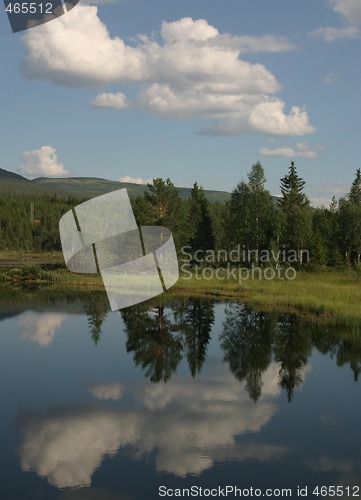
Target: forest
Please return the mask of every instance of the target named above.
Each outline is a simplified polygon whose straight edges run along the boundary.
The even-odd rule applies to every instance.
[[[262,164],[258,162],[251,167],[246,180],[240,181],[231,193],[230,202],[209,202],[202,188],[195,182],[189,199],[183,199],[170,179],[155,178],[145,193],[131,200],[138,225],[161,225],[171,229],[179,255],[185,246],[190,254],[200,250],[225,251],[240,248],[249,255],[275,255],[291,251],[299,256],[297,266],[309,269],[320,267],[359,266],[361,252],[361,170],[357,169],[354,180],[346,196],[338,199],[334,197],[328,207],[313,208],[307,196],[305,181],[299,176],[295,163],[291,162],[288,171],[280,181],[281,197],[276,200],[265,187],[266,179]],[[60,251],[61,247],[58,225],[59,220],[63,214],[84,200],[73,196],[67,197],[55,194],[36,196],[9,192],[0,196],[0,250],[13,250],[29,252]]]

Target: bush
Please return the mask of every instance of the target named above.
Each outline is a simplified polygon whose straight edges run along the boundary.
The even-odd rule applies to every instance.
[[[39,266],[30,264],[26,264],[19,268],[14,268],[2,274],[2,280],[5,281],[9,280],[30,281],[53,281],[52,277],[50,273],[44,270]]]

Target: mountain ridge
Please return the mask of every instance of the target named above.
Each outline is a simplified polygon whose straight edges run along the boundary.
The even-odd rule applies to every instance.
[[[21,175],[0,168],[0,193],[13,192],[23,194],[30,194],[39,195],[48,193],[50,195],[58,194],[60,196],[73,196],[81,199],[90,198],[111,192],[119,189],[126,188],[131,198],[141,196],[147,189],[147,184],[139,184],[116,181],[95,177],[75,177],[57,178],[39,177],[32,180],[27,179]],[[224,203],[230,199],[231,194],[225,191],[209,190],[204,189],[204,193],[210,202],[217,202]],[[190,196],[192,188],[180,187],[175,186],[183,200]]]

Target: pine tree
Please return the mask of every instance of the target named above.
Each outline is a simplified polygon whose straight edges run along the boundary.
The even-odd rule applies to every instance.
[[[160,178],[153,179],[153,184],[148,184],[149,192],[144,193],[145,202],[143,208],[147,214],[148,219],[150,224],[152,224],[165,227],[172,231],[177,249],[186,243],[186,233],[184,225],[185,220],[184,213],[184,203],[174,185],[169,178],[165,181]]]
[[[354,265],[359,264],[361,257],[361,174],[360,169],[357,168],[356,175],[347,198],[341,198],[339,201],[339,206],[338,219],[340,231],[340,246],[347,261]]]
[[[188,203],[188,226],[190,234],[189,241],[192,251],[213,249],[215,241],[213,231],[208,202],[203,190],[197,183],[194,183]]]
[[[348,197],[349,201],[352,203],[356,205],[360,205],[361,207],[361,172],[359,167],[356,172],[356,175],[351,187]]]
[[[298,261],[303,264],[303,251],[309,248],[312,231],[311,222],[311,215],[309,205],[309,201],[306,195],[303,191],[306,182],[298,176],[295,164],[292,160],[289,170],[289,173],[281,179],[281,189],[282,197],[279,202],[283,215],[283,219],[282,242],[286,250],[297,252]]]
[[[144,196],[147,203],[147,207],[150,215],[155,225],[162,225],[166,226],[173,223],[175,218],[179,215],[181,204],[181,199],[179,194],[173,183],[171,182],[169,178],[165,181],[160,178],[153,179],[153,184],[148,184],[149,192],[145,192]]]
[[[334,196],[329,208],[324,207],[318,208],[314,210],[312,220],[313,234],[311,247],[312,261],[322,265],[324,264],[333,266],[342,264],[343,260],[339,245],[338,203]]]
[[[250,191],[248,185],[242,180],[232,192],[230,201],[227,205],[228,213],[225,222],[225,230],[227,242],[230,247],[240,245],[244,250],[248,251],[249,247],[252,229],[250,223]]]
[[[227,248],[227,244],[225,230],[225,221],[227,217],[228,211],[226,204],[217,201],[209,204],[209,210],[212,222],[213,233],[214,239],[214,246],[216,250],[221,249]]]

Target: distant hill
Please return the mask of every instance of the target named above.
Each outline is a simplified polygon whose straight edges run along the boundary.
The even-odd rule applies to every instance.
[[[5,194],[14,193],[22,195],[41,196],[48,194],[54,194],[53,190],[46,189],[46,188],[33,182],[18,174],[8,171],[4,169],[0,168],[0,194]],[[60,191],[58,194],[61,195]]]
[[[131,198],[140,196],[148,189],[146,185],[113,181],[101,178],[89,177],[51,178],[42,177],[30,180],[20,175],[0,168],[0,194],[12,192],[27,195],[51,195],[56,194],[61,197],[70,195],[80,199],[88,199],[120,189],[126,188]],[[208,190],[204,190],[205,195],[210,202],[217,202],[224,203],[230,200],[231,193],[224,191]],[[191,188],[179,187],[178,190],[182,199],[187,199],[191,193]],[[273,197],[275,201],[278,199]]]
[[[130,196],[137,196],[143,194],[147,186],[128,183],[121,183],[116,181],[112,181],[100,178],[85,177],[67,178],[49,178],[41,177],[35,179],[31,182],[40,187],[54,191],[59,191],[81,198],[90,198],[123,188],[127,188]]]
[[[0,168],[0,179],[7,179],[23,181],[30,182],[32,182],[19,174],[8,171],[4,169]]]
[[[148,189],[146,185],[113,181],[100,178],[83,177],[71,178],[48,178],[41,177],[30,182],[47,189],[50,188],[54,191],[59,191],[70,194],[77,197],[84,198],[90,198],[126,187],[130,197],[135,197],[140,196]],[[204,190],[209,201],[213,202],[217,201],[222,203],[228,201],[231,194],[224,191],[220,191]],[[189,197],[191,192],[191,188],[177,188],[181,197],[185,199]]]

